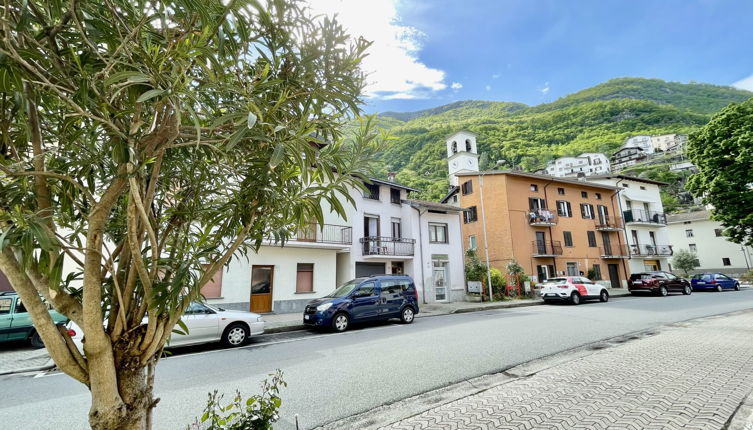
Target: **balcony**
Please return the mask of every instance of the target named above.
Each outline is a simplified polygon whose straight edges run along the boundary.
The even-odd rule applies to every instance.
[[[563,254],[563,249],[560,241],[542,241],[536,240],[532,242],[532,248],[533,257],[555,257]]]
[[[668,257],[673,255],[673,250],[671,245],[638,244],[629,245],[630,255],[636,257]]]
[[[359,239],[362,246],[362,252],[364,256],[414,256],[414,251],[415,239],[371,236]]]
[[[621,217],[599,216],[595,221],[595,229],[598,231],[618,231],[623,230],[624,226],[623,221]]]
[[[307,225],[302,229],[298,231],[292,240],[299,242],[352,245],[352,227],[346,226],[326,224],[320,225],[316,223],[312,223]]]
[[[630,255],[627,245],[609,245],[611,246],[600,247],[600,252],[601,258],[606,259],[617,259],[628,258]]]
[[[640,209],[631,209],[623,212],[624,219],[626,224],[655,226],[660,225],[666,225],[666,215],[660,212],[648,211]]]
[[[545,209],[541,209],[534,211],[532,210],[525,215],[528,222],[530,226],[535,226],[548,227],[556,225],[556,215]]]

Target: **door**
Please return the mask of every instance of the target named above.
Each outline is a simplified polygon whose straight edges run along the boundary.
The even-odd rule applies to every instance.
[[[602,205],[598,205],[598,215],[600,224],[603,225],[607,224],[608,218],[609,220],[608,214],[608,210],[606,206]]]
[[[602,232],[602,238],[604,249],[604,255],[612,256],[611,240],[610,239],[609,233],[605,232]]]
[[[599,297],[601,289],[601,285],[596,283],[592,280],[588,279],[589,278],[580,277],[581,282],[586,288],[589,296],[594,297]]]
[[[170,345],[174,346],[178,345],[212,341],[218,339],[220,335],[219,330],[219,319],[217,314],[211,309],[198,302],[191,302],[181,319],[189,330],[186,335],[173,334],[170,339]]]
[[[617,264],[608,264],[608,269],[609,277],[611,285],[611,288],[619,288],[621,287],[619,277],[619,269]]]
[[[12,318],[11,310],[12,304],[13,299],[9,297],[0,297],[0,341],[7,340],[8,335],[8,331],[10,330]]]
[[[365,277],[375,275],[381,275],[386,273],[385,268],[386,268],[385,263],[376,263],[356,262],[355,266],[356,278]]]
[[[546,236],[544,232],[541,232],[537,231],[536,234],[536,242],[537,250],[538,254],[546,254]]]
[[[448,278],[447,269],[448,263],[447,261],[435,259],[433,262],[432,280],[434,288],[436,301],[447,301],[447,282]]]
[[[10,330],[8,331],[6,340],[23,340],[27,338],[33,324],[29,315],[22,302],[20,297],[17,297],[14,307],[11,314]]]
[[[661,270],[660,268],[659,261],[657,260],[645,260],[644,263],[644,270],[649,271],[657,271]]]
[[[381,308],[379,314],[384,317],[396,316],[400,314],[401,309],[404,302],[403,292],[408,289],[410,283],[406,280],[380,280],[380,295],[381,299],[380,304]]]
[[[397,262],[392,262],[391,265],[391,273],[394,274],[400,274],[400,275],[404,274],[404,263],[401,261]]]
[[[380,312],[380,304],[381,302],[380,293],[374,281],[369,281],[361,285],[357,290],[352,293],[351,315],[353,320],[359,320],[361,321],[376,318]]]
[[[262,265],[254,265],[252,268],[251,293],[250,302],[250,311],[257,313],[268,313],[272,311],[272,302],[273,282],[274,266]]]
[[[716,274],[714,279],[718,282],[717,283],[721,284],[724,289],[729,289],[734,288],[734,280],[733,280],[725,275],[721,274]]]

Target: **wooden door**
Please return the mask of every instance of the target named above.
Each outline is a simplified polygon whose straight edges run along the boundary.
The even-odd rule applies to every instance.
[[[617,264],[608,264],[608,271],[610,279],[611,287],[612,288],[619,288],[621,287],[621,283],[619,277],[619,269]]]
[[[272,298],[273,288],[274,266],[260,265],[252,265],[252,272],[250,306],[250,311],[258,313],[267,313],[272,311]]]

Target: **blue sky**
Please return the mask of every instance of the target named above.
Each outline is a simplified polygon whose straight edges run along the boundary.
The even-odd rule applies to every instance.
[[[418,110],[459,100],[474,99],[522,102],[531,105],[547,102],[616,77],[644,77],[683,82],[695,81],[753,89],[753,0],[707,0],[468,0],[462,1],[422,0],[312,0],[322,10],[337,12],[350,31],[374,40],[373,54],[365,66],[371,73],[365,110],[369,112]]]

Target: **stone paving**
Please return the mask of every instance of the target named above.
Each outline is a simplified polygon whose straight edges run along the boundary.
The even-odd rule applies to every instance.
[[[394,430],[445,429],[723,429],[742,401],[753,389],[753,311],[729,316],[708,318],[663,329],[656,335],[614,346],[512,381],[440,406],[382,428]]]
[[[3,350],[0,354],[0,374],[14,373],[29,370],[47,368],[52,367],[52,363],[46,349],[35,349],[25,343],[15,342],[12,344],[3,345]]]

